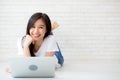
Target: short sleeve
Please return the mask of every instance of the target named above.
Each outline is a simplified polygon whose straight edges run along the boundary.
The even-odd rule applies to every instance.
[[[56,41],[53,35],[49,35],[46,40],[45,43],[46,41],[47,46],[47,50],[45,51],[49,52],[54,51],[52,52],[57,51],[59,51],[57,45]]]
[[[22,46],[23,42],[22,44],[22,38],[19,38],[17,42],[18,54],[18,55],[22,55],[23,54],[23,50]]]

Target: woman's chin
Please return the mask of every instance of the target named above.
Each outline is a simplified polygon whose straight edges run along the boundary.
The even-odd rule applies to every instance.
[[[33,39],[35,41],[39,41],[39,39],[35,39],[37,38]]]
[[[38,37],[32,37],[34,41],[39,41],[43,39],[44,38],[40,36]]]
[[[33,38],[34,41],[40,41],[42,39],[40,38]]]

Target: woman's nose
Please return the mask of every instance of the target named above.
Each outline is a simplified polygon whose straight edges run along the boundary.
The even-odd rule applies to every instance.
[[[38,31],[39,31],[37,27],[34,29],[34,33],[38,33]]]

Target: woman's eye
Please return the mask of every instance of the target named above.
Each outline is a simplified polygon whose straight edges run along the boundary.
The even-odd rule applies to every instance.
[[[38,28],[42,29],[44,27],[41,26]]]
[[[35,26],[32,26],[32,28],[35,28]]]

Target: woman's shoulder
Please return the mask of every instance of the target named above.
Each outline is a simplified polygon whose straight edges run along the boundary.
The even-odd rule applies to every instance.
[[[19,37],[17,41],[17,44],[23,44],[25,40],[25,36],[21,36],[23,37]]]
[[[45,39],[46,40],[55,40],[55,38],[53,34],[51,35],[52,34],[48,35]]]
[[[54,35],[49,35],[44,39],[44,43],[47,44],[51,44],[56,42],[55,37],[54,39]]]
[[[24,36],[20,37],[18,37],[18,40],[25,40],[26,37]]]

